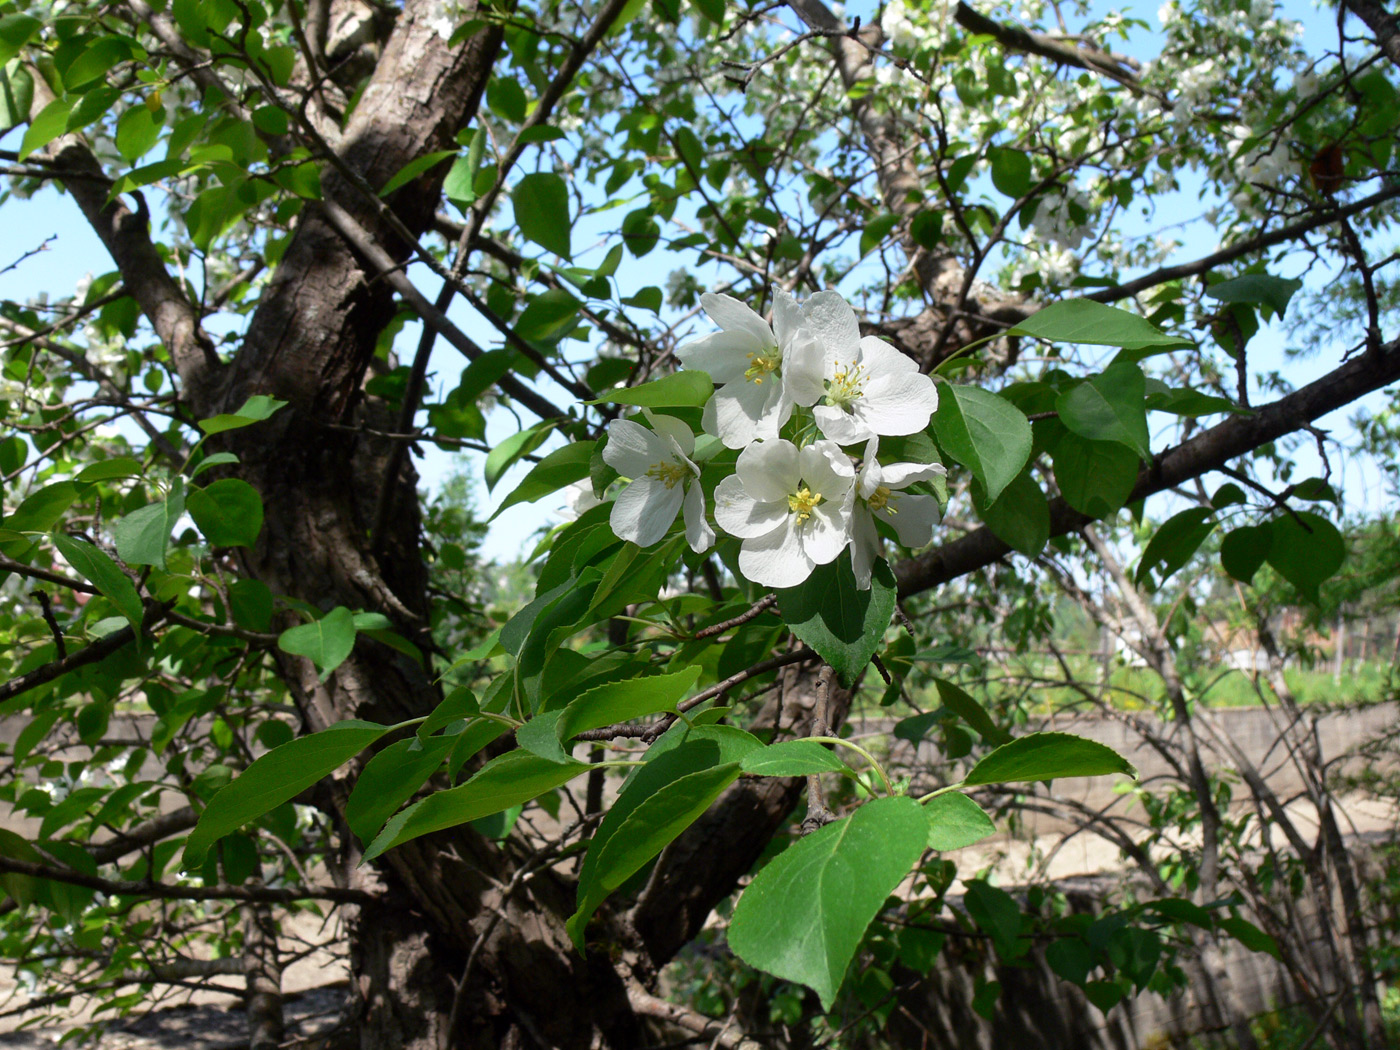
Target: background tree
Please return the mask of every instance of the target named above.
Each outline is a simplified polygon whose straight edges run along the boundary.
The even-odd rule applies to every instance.
[[[511,498],[525,502],[586,478],[603,488],[602,430],[630,398],[687,419],[707,393],[628,393],[671,372],[705,285],[762,307],[774,283],[802,294],[840,285],[873,332],[940,377],[940,411],[910,459],[945,459],[952,472],[948,531],[881,585],[921,643],[949,633],[936,588],[1041,555],[1048,544],[1225,468],[1264,487],[1290,484],[1288,437],[1400,377],[1400,349],[1390,331],[1397,33],[1392,15],[1362,0],[1337,10],[1337,41],[1308,40],[1272,5],[1165,5],[1151,59],[1119,54],[1149,27],[1117,13],[887,6],[858,23],[817,2],[733,8],[713,2],[506,5],[126,1],[0,7],[0,112],[12,213],[40,186],[57,184],[104,243],[115,269],[45,301],[4,303],[3,569],[8,573],[6,714],[25,716],[6,790],[41,826],[0,849],[12,909],[39,908],[47,923],[10,926],[8,947],[34,977],[39,1007],[81,987],[129,1010],[153,987],[243,974],[253,1046],[280,1040],[278,916],[283,908],[336,905],[344,919],[352,979],[346,1036],[364,1046],[640,1046],[646,1018],[733,1040],[700,1014],[657,997],[657,973],[696,937],[786,827],[810,785],[802,776],[736,779],[598,912],[583,955],[569,942],[578,852],[605,813],[602,767],[495,827],[452,819],[361,864],[382,823],[414,795],[428,802],[511,746],[506,730],[591,687],[693,666],[689,684],[763,739],[832,734],[846,720],[860,669],[838,681],[780,628],[801,616],[734,577],[734,541],[693,557],[675,537],[639,554],[611,538],[603,509],[550,536],[532,603],[486,639],[465,536],[425,536],[411,443],[484,451],[487,484],[551,447]],[[1245,580],[1265,561],[1306,601],[1340,565],[1341,535],[1295,486],[1247,509],[1221,546],[1226,570]],[[1298,268],[1339,275],[1352,294],[1317,297],[1310,328],[1356,334],[1307,386],[1254,375],[1249,344],[1263,320],[1288,313]],[[215,798],[266,749],[283,756],[276,799],[234,821],[201,865],[180,844]],[[1150,221],[1199,196],[1222,243],[1178,263]],[[1144,566],[1180,564],[1204,541],[1199,529],[1163,529],[1148,543]],[[591,727],[580,740],[654,742],[663,724]],[[1134,307],[1158,328],[1079,305],[1038,315],[1042,305],[1076,297]],[[978,600],[1014,645],[1029,625],[1001,615],[1002,589]],[[112,735],[114,714],[150,709],[138,739]],[[662,242],[679,260],[663,288],[648,269]],[[980,924],[994,932],[1002,900],[983,882]],[[944,903],[946,867],[923,873],[931,907]],[[989,723],[965,770],[1005,738]],[[1103,971],[1122,993],[1153,976]],[[505,410],[521,421],[499,440],[486,429]],[[1352,1031],[1378,1039],[1373,1003]]]

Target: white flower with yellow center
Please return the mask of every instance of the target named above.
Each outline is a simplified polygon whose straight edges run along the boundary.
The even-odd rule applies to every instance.
[[[869,589],[875,560],[883,555],[883,543],[876,526],[876,516],[893,527],[902,545],[917,550],[931,541],[933,527],[942,520],[938,500],[931,496],[901,491],[914,483],[946,475],[946,468],[939,464],[894,463],[883,465],[877,461],[878,438],[870,438],[865,448],[864,459],[856,478],[851,516],[852,565],[858,588],[862,590]]]
[[[672,417],[644,412],[654,429],[649,429],[631,420],[619,419],[609,424],[608,441],[602,453],[603,460],[631,482],[617,496],[609,518],[614,534],[645,548],[663,539],[679,511],[683,510],[686,538],[695,552],[704,552],[714,543],[714,532],[705,519],[704,491],[699,483],[700,470],[690,457],[694,454],[694,436],[687,425]]]
[[[730,448],[740,449],[756,440],[777,438],[779,429],[791,416],[793,402],[782,379],[785,367],[795,351],[806,352],[816,342],[803,323],[803,313],[789,294],[776,290],[772,327],[748,306],[727,295],[707,293],[700,298],[705,312],[722,330],[679,347],[675,354],[686,369],[707,371],[716,388],[703,413],[702,426]]]
[[[926,429],[938,403],[934,380],[920,372],[914,361],[876,337],[861,337],[854,311],[838,293],[829,290],[816,293],[802,305],[802,315],[816,339],[816,345],[796,347],[785,374],[785,383],[795,404],[812,407],[814,418],[825,437],[841,445],[852,445],[878,435],[909,435]]]
[[[720,527],[743,541],[739,556],[739,570],[752,582],[781,589],[804,582],[816,566],[833,561],[847,544],[851,496],[855,472],[849,460],[832,441],[819,441],[800,449],[788,440],[774,439],[750,444],[738,457],[735,474],[723,479],[715,491],[715,518]]]

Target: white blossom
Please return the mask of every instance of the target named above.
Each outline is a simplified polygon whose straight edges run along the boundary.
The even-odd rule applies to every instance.
[[[682,509],[687,540],[697,553],[707,550],[713,543],[714,533],[705,519],[704,493],[699,483],[699,469],[692,460],[695,439],[688,426],[672,417],[646,415],[655,429],[650,430],[631,420],[619,419],[610,423],[608,441],[602,453],[605,462],[631,481],[616,498],[609,518],[614,534],[646,548],[663,538]]]
[[[558,512],[567,522],[576,520],[589,510],[600,505],[602,501],[595,494],[591,480],[585,479],[567,486],[564,491],[565,505]]]
[[[777,290],[774,305],[774,319],[772,327],[749,307],[728,295],[705,293],[700,299],[705,312],[723,330],[691,342],[675,351],[685,368],[708,372],[717,389],[703,410],[702,425],[730,448],[741,448],[756,440],[776,438],[780,427],[790,418],[794,403],[783,380],[784,370],[794,351],[805,351],[814,339],[803,325],[802,313],[791,296]]]
[[[802,313],[817,339],[815,345],[794,352],[784,381],[797,405],[811,406],[816,422],[825,437],[843,446],[856,443],[877,435],[908,435],[926,428],[937,405],[937,390],[931,378],[921,373],[911,359],[877,337],[861,337],[854,312],[839,294],[830,290],[816,293],[803,304]]]
[[[931,542],[933,527],[942,520],[938,500],[931,496],[901,491],[914,483],[946,475],[946,468],[940,464],[895,463],[882,465],[877,459],[878,439],[873,437],[866,445],[864,457],[852,494],[851,527],[851,549],[852,565],[858,589],[869,590],[875,560],[883,555],[883,543],[876,527],[876,516],[893,527],[901,543],[912,550]]]
[[[721,528],[742,540],[738,566],[746,578],[762,585],[783,588],[801,584],[817,565],[831,563],[847,545],[854,470],[848,458],[831,441],[819,441],[802,448],[782,439],[755,442],[739,454],[735,474],[723,479],[715,491],[715,518]]]

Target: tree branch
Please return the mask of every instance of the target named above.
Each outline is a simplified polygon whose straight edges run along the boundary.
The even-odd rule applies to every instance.
[[[275,887],[218,885],[212,886],[187,886],[129,880],[116,880],[90,875],[66,868],[0,856],[0,872],[24,875],[83,887],[110,895],[157,899],[206,901],[211,900],[233,900],[288,904],[306,900],[326,900],[338,903],[363,904],[372,903],[378,899],[376,895],[357,889],[328,886]]]
[[[1393,64],[1400,66],[1400,22],[1395,15],[1386,10],[1378,0],[1343,0],[1343,6],[1354,14],[1374,32],[1379,46]]]
[[[1320,417],[1400,378],[1400,339],[1384,345],[1379,352],[1352,359],[1330,373],[1246,417],[1233,417],[1156,456],[1151,466],[1142,472],[1127,502],[1134,502],[1209,472],[1243,454],[1301,428]],[[991,565],[1011,553],[1011,548],[984,527],[938,548],[894,566],[901,596],[916,594]],[[1052,537],[1074,532],[1096,519],[1073,509],[1058,497],[1050,503]]]

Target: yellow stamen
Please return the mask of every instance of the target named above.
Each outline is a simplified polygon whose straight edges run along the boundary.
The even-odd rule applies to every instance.
[[[891,495],[891,489],[886,486],[881,485],[871,494],[867,501],[869,508],[872,512],[886,509],[890,515],[897,513],[894,507],[888,506]]]
[[[789,496],[788,501],[791,513],[796,514],[798,523],[803,523],[810,518],[815,507],[822,502],[823,497],[819,494],[814,494],[808,488],[802,487],[796,494]]]
[[[827,384],[826,403],[831,406],[841,408],[849,412],[853,401],[860,397],[863,391],[863,384],[866,378],[863,365],[854,362],[844,367],[838,367],[832,378]]]
[[[661,480],[667,489],[672,489],[687,477],[689,471],[683,464],[672,461],[662,461],[655,464],[646,471],[647,476]]]
[[[745,377],[756,384],[761,384],[766,376],[776,371],[781,366],[781,356],[776,348],[765,354],[749,354],[750,366],[744,373]]]

